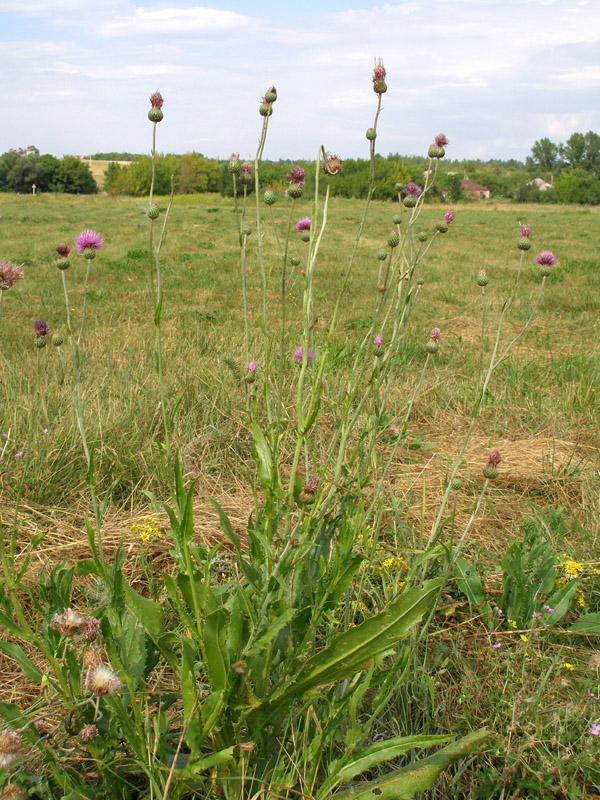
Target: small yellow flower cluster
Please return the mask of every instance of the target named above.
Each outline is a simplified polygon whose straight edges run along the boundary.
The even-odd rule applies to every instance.
[[[575,668],[573,664],[568,662],[564,662],[563,665],[564,669],[568,670],[569,671],[573,671]]]
[[[517,623],[516,621],[511,619],[507,619],[507,623],[513,627],[515,629],[517,629]]]
[[[151,517],[145,517],[143,523],[135,523],[130,526],[130,530],[136,535],[137,535],[142,542],[146,543],[153,539],[158,539],[162,535],[159,529],[157,520]]]
[[[563,575],[558,578],[555,583],[555,588],[560,589],[566,587],[571,581],[581,577],[585,571],[584,565],[572,559],[564,552],[562,557],[556,556],[559,562],[558,567],[563,571]],[[586,605],[585,594],[582,588],[577,587],[571,601],[571,606],[583,609]]]
[[[368,612],[368,609],[366,605],[361,601],[357,601],[353,600],[354,601],[350,601],[350,605],[353,610],[356,611],[360,611],[364,613]]]
[[[584,570],[584,566],[568,557],[566,553],[563,553],[562,561],[559,563],[559,567],[563,570],[565,576],[571,579],[577,578]],[[556,557],[560,560],[559,556]]]

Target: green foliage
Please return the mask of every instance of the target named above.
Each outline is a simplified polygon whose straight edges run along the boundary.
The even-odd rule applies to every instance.
[[[589,205],[595,205],[600,204],[600,178],[596,177],[580,168],[575,168],[562,172],[555,182],[555,192],[558,201],[564,203],[575,203]]]
[[[98,189],[89,167],[84,161],[73,156],[66,156],[60,160],[51,155],[35,156],[23,156],[12,150],[0,156],[0,191],[12,191],[22,193],[31,193],[34,182],[39,192],[62,192],[74,194],[95,194]]]

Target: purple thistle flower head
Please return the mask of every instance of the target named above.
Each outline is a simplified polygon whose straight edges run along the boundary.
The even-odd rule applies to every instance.
[[[556,259],[554,255],[551,251],[545,251],[536,256],[536,262],[541,265],[546,266],[554,266],[556,263]]]
[[[10,262],[2,262],[0,265],[0,290],[5,291],[11,288],[19,280],[23,279],[23,273],[20,267]]]
[[[384,81],[386,77],[386,71],[383,62],[381,58],[376,58],[373,73],[373,82]]]
[[[449,209],[445,214],[444,217],[444,221],[448,224],[452,223],[454,219],[454,213],[453,209]]]
[[[298,232],[306,231],[310,231],[311,225],[311,220],[307,215],[306,217],[300,218],[297,223],[296,228]]]
[[[295,184],[299,185],[304,186],[305,182],[305,169],[299,166],[296,166],[291,169],[290,173],[286,176],[289,180],[291,184]]]
[[[36,338],[40,338],[48,335],[50,329],[48,323],[44,320],[36,320],[33,325],[34,331]]]
[[[500,463],[501,463],[502,459],[500,453],[497,451],[495,451],[490,454],[487,464],[488,467],[497,468]]]
[[[303,346],[298,346],[294,352],[294,359],[299,362],[302,362],[303,358]],[[313,358],[313,351],[309,347],[308,352],[307,364],[312,364]]]
[[[375,336],[373,340],[373,344],[377,347],[381,346],[383,343],[383,335],[380,333]]]
[[[102,248],[104,241],[101,235],[94,231],[89,229],[81,232],[75,241],[76,248],[79,253],[83,253],[87,248],[91,248],[93,250],[98,250]]]
[[[431,341],[438,343],[441,335],[441,330],[436,327],[430,330],[430,337]]]
[[[162,95],[157,91],[150,97],[151,107],[154,109],[161,109],[163,105],[164,101]]]
[[[483,268],[478,270],[478,275],[484,276],[487,274],[485,269]]]
[[[449,143],[449,141],[445,135],[445,134],[441,133],[437,135],[436,135],[434,139],[434,144],[439,147],[446,147]]]
[[[412,181],[411,181],[405,186],[404,191],[406,195],[417,198],[421,196],[423,190],[417,185]]]
[[[256,372],[257,366],[256,361],[252,361],[248,363],[247,372],[253,374]]]
[[[526,224],[520,224],[521,236],[523,238],[529,239],[530,237],[531,230],[530,225]]]
[[[241,171],[249,175],[251,174],[253,166],[251,162],[247,161],[246,161],[242,163],[241,167]]]
[[[56,247],[56,251],[60,258],[67,258],[70,252],[70,248],[68,244],[64,242],[62,242]]]

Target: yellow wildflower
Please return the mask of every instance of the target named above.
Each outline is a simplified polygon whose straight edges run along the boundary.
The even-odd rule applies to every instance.
[[[522,634],[520,634],[520,639],[525,643],[529,642],[528,641],[528,637],[526,635]]]
[[[573,671],[575,667],[574,666],[573,664],[568,662],[564,662],[563,665],[564,668],[569,671]]]

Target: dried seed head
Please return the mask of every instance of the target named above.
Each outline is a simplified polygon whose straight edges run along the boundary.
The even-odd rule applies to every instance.
[[[0,768],[7,769],[16,759],[21,749],[21,736],[19,732],[11,730],[7,730],[0,733]]]
[[[97,726],[92,724],[88,724],[83,727],[79,734],[79,737],[82,742],[87,743],[92,740],[96,738],[99,734]]]
[[[21,267],[9,262],[2,262],[0,265],[0,291],[6,291],[13,287],[15,283],[23,278],[23,273]]]
[[[323,168],[326,174],[333,176],[338,175],[341,171],[343,163],[341,159],[336,155],[323,151]]]
[[[98,696],[114,695],[118,693],[121,683],[118,677],[110,667],[100,664],[89,671],[86,680],[86,688],[94,694]]]

